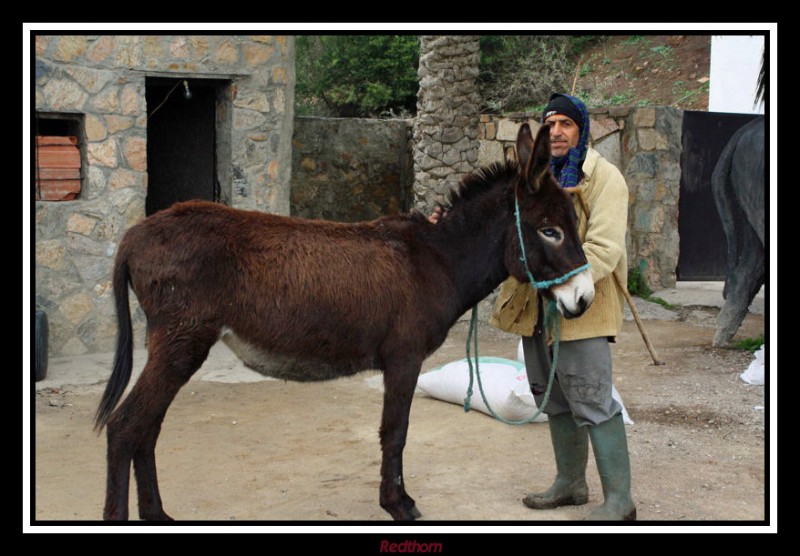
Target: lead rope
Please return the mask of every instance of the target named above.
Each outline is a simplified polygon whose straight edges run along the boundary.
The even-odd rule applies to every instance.
[[[554,344],[550,372],[547,385],[541,405],[533,416],[520,420],[509,420],[498,415],[491,407],[485,395],[483,388],[479,370],[479,363],[477,331],[477,304],[472,309],[470,324],[466,345],[466,355],[469,368],[470,378],[466,397],[464,401],[464,409],[467,413],[471,408],[471,398],[473,394],[474,375],[476,375],[480,393],[483,401],[492,416],[503,423],[511,425],[521,425],[531,423],[539,417],[548,403],[555,375],[557,365],[560,334],[560,321],[555,301],[549,299],[544,316],[544,327],[545,331],[553,329]],[[535,280],[529,268],[525,252],[520,220],[520,211],[517,197],[515,192],[515,217],[521,253],[520,261],[522,261],[532,287],[539,289],[544,289],[564,282],[577,273],[589,268],[588,263],[571,271],[560,277],[553,280],[539,282]],[[474,336],[475,366],[474,371],[470,352],[470,342]]]

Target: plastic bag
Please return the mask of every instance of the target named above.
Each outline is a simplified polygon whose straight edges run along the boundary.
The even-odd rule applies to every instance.
[[[764,363],[765,349],[765,345],[762,345],[754,354],[755,359],[751,362],[749,366],[740,376],[743,381],[753,385],[763,385],[765,382],[765,367]]]
[[[538,410],[529,386],[524,364],[512,360],[492,357],[479,357],[478,362],[480,375],[484,393],[491,408],[498,416],[510,420],[522,420],[531,418]],[[421,374],[418,380],[418,388],[431,397],[463,406],[469,384],[469,362],[465,359],[455,361]],[[470,408],[492,415],[483,401],[476,376],[473,381],[473,392],[470,402]],[[533,422],[547,422],[547,415],[542,412]]]

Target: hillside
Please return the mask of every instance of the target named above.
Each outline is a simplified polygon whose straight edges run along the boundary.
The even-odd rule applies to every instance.
[[[637,35],[619,35],[590,45],[580,56],[577,67],[574,90],[591,107],[618,105],[640,106],[647,105],[672,106],[692,110],[708,110],[708,100],[710,60],[710,35],[669,35],[665,36]]]

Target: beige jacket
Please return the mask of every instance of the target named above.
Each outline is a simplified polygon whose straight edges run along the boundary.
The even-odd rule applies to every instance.
[[[573,195],[578,219],[579,232],[595,285],[595,296],[592,305],[581,317],[567,320],[560,316],[560,339],[566,341],[606,336],[613,337],[619,335],[623,319],[624,296],[615,283],[611,272],[617,273],[623,286],[627,284],[626,234],[629,193],[625,180],[620,171],[590,147],[583,165],[584,178],[575,189],[580,189],[590,212],[589,220],[581,208],[577,195]],[[538,308],[535,289],[528,283],[521,283],[510,276],[502,285],[490,323],[496,327],[511,333],[527,336],[532,335],[538,316]]]

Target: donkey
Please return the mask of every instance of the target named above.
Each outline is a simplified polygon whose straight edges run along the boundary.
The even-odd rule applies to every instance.
[[[725,281],[723,290],[724,304],[718,316],[713,346],[727,346],[746,316],[749,307],[765,280],[765,213],[765,117],[759,116],[743,126],[732,136],[720,156],[712,174],[711,185],[716,205],[727,241],[727,261]]]
[[[420,213],[385,217],[369,222],[350,224],[285,217],[197,201],[183,202],[153,215],[129,229],[118,247],[113,278],[119,329],[113,371],[95,416],[95,429],[107,428],[107,485],[104,519],[127,520],[130,465],[134,466],[140,519],[172,520],[163,508],[157,481],[154,450],[164,415],[179,390],[201,366],[213,345],[222,338],[247,365],[267,375],[294,381],[322,381],[376,368],[384,372],[384,397],[380,433],[382,456],[379,503],[395,520],[412,520],[422,515],[405,489],[402,460],[413,394],[424,359],[442,345],[456,319],[494,290],[509,274],[527,282],[520,244],[537,279],[558,281],[573,270],[571,278],[545,291],[566,318],[581,316],[595,296],[589,270],[575,271],[587,263],[577,231],[573,203],[549,173],[549,128],[543,126],[535,142],[528,124],[521,125],[517,140],[518,162],[495,163],[463,178],[444,217],[435,225]],[[129,283],[148,320],[148,359],[141,375],[123,402],[116,407],[129,381],[132,367],[132,334],[129,304]],[[520,234],[515,221],[515,202],[520,206]]]

